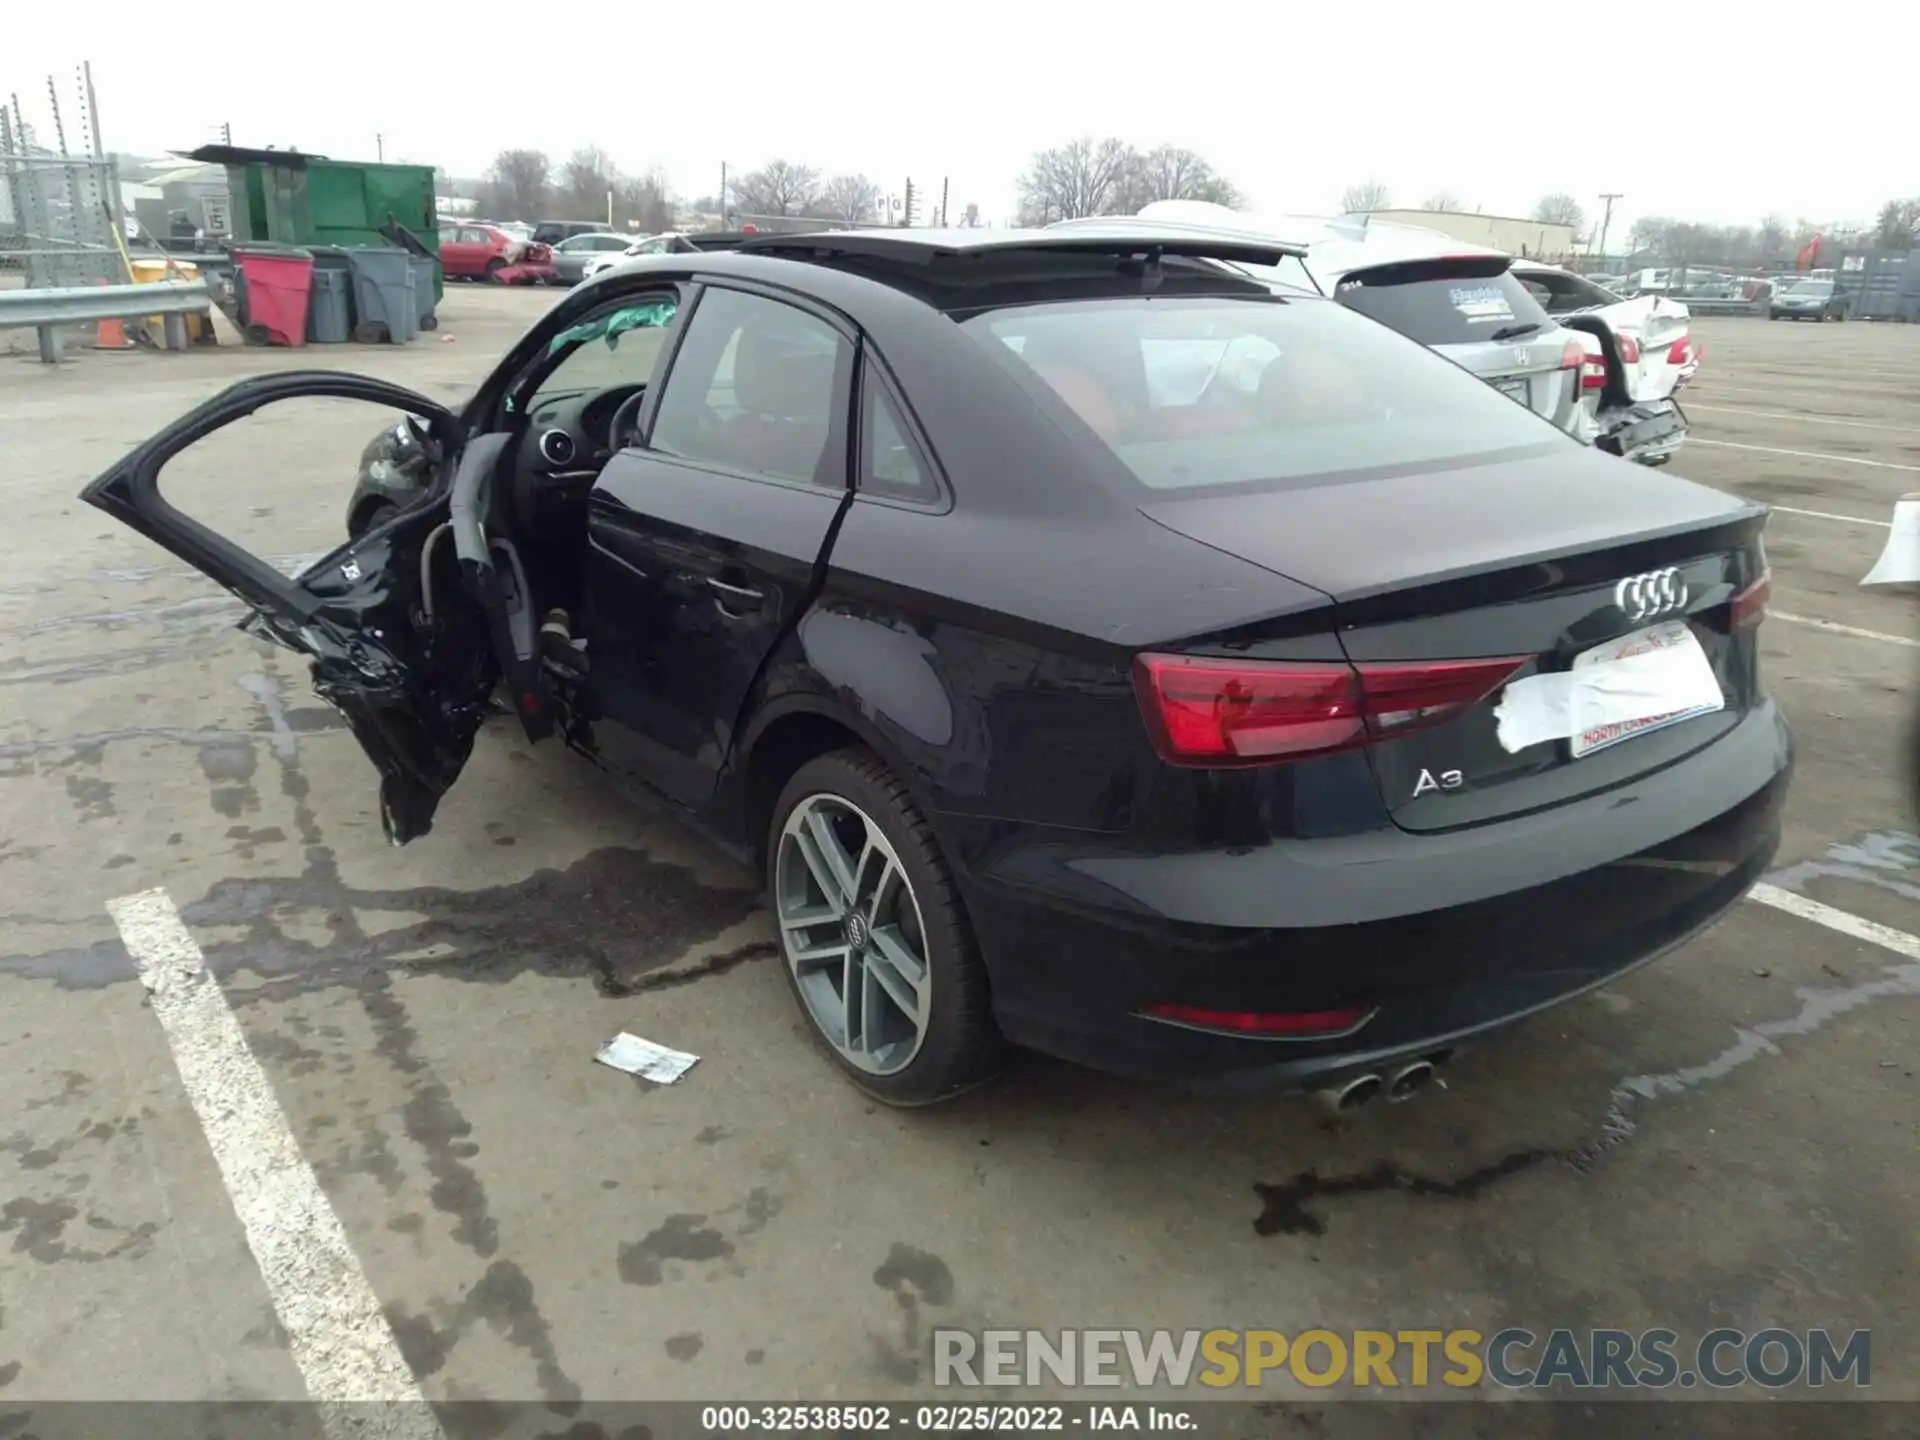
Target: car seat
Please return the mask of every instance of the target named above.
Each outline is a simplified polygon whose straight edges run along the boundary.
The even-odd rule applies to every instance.
[[[723,422],[719,437],[720,456],[729,466],[806,481],[812,479],[819,468],[829,436],[838,347],[821,347],[772,330],[743,328],[737,336],[734,361],[734,399],[744,413]]]

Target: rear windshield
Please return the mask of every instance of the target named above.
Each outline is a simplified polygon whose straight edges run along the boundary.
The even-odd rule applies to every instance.
[[[1487,264],[1466,267],[1425,262],[1416,264],[1381,266],[1343,277],[1335,292],[1341,303],[1387,325],[1423,345],[1446,345],[1486,341],[1499,331],[1532,324],[1544,329],[1550,323],[1546,312],[1510,271]]]
[[[1003,354],[1037,395],[1098,437],[1145,487],[1166,490],[1281,481],[1386,467],[1432,465],[1489,453],[1570,441],[1564,433],[1450,361],[1321,299],[1165,297],[1048,304],[986,312],[962,327]]]

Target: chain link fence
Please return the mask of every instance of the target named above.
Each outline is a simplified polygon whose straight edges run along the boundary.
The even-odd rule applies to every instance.
[[[88,87],[82,87],[76,112],[81,136],[72,154],[57,94],[50,79],[46,106],[26,107],[15,92],[0,107],[0,285],[51,288],[123,282],[129,278],[124,258],[119,181],[112,161],[98,153]]]

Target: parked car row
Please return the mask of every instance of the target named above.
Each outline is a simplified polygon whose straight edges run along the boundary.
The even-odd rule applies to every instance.
[[[744,237],[730,250],[676,249],[613,266],[542,315],[458,410],[373,376],[303,372],[246,379],[158,433],[89,484],[83,496],[242,598],[250,630],[302,653],[379,771],[381,822],[394,844],[425,836],[495,697],[531,742],[559,740],[615,783],[676,804],[759,869],[796,1011],[834,1067],[880,1101],[927,1104],[986,1079],[1009,1042],[1112,1070],[1227,1088],[1311,1087],[1343,1106],[1418,1089],[1455,1048],[1616,978],[1713,924],[1772,863],[1792,761],[1792,736],[1760,681],[1757,636],[1769,590],[1762,504],[1605,456],[1572,437],[1590,351],[1564,323],[1611,307],[1579,304],[1556,320],[1519,274],[1483,254],[1417,256],[1384,235],[1296,240],[1134,219],[1035,231],[883,231]],[[385,417],[348,501],[352,517],[377,493],[382,516],[296,578],[173,510],[159,478],[180,451],[266,405],[314,394],[361,401]]]
[[[1147,205],[1138,218],[1192,233],[1289,242],[1301,250],[1300,258],[1258,272],[1271,282],[1328,296],[1437,351],[1580,440],[1645,465],[1664,465],[1684,441],[1687,421],[1674,396],[1696,374],[1703,351],[1690,336],[1690,315],[1683,303],[1652,296],[1628,302],[1567,270],[1450,239],[1424,227],[1373,221],[1367,217],[1273,217],[1249,215],[1206,201],[1165,201]],[[1053,228],[1091,235],[1115,223],[1102,218],[1060,222]]]

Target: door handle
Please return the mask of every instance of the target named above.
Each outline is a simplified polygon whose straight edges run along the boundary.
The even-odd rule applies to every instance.
[[[762,590],[733,584],[717,578],[709,578],[706,583],[723,609],[729,608],[739,611],[757,611],[764,603],[765,595]]]

